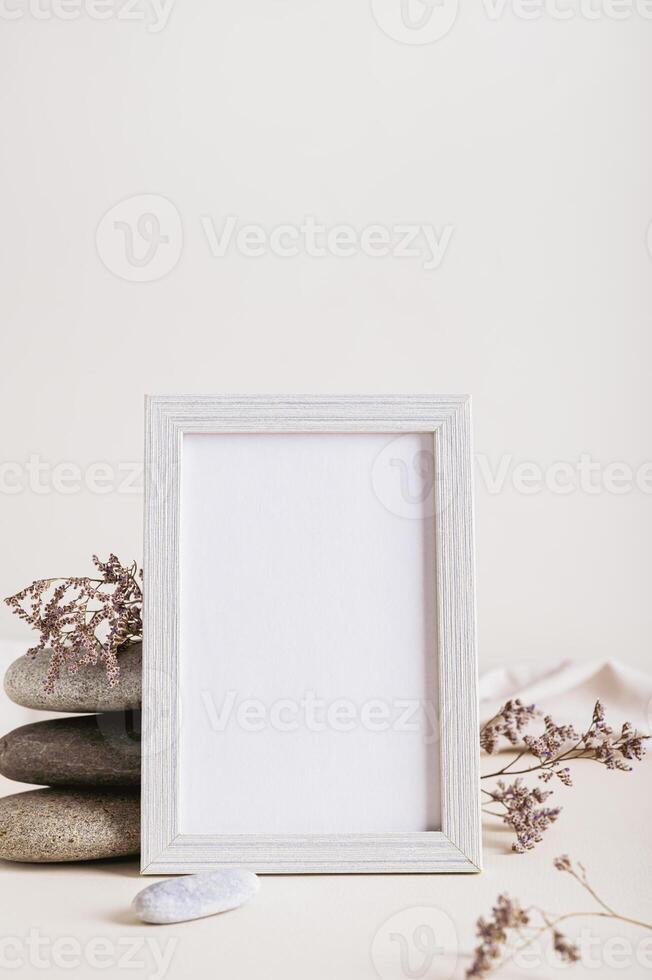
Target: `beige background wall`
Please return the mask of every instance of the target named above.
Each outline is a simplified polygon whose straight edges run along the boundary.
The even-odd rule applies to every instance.
[[[570,0],[571,19],[525,19],[510,5],[493,19],[482,4],[464,4],[447,35],[426,45],[416,28],[399,30],[398,2],[250,0],[245,4],[177,0],[164,23],[150,5],[134,8],[144,19],[126,20],[119,2],[99,21],[89,0],[40,20],[23,0],[5,0],[0,45],[2,336],[0,474],[0,592],[5,595],[41,575],[84,573],[92,552],[140,558],[142,496],[125,486],[141,462],[144,392],[469,392],[474,395],[477,493],[478,602],[481,663],[613,656],[644,666],[649,660],[652,509],[650,450],[652,261],[645,239],[652,214],[650,100],[652,22],[627,4],[588,20]],[[430,268],[421,232],[418,256],[327,255],[251,255],[231,244],[223,257],[212,254],[228,216],[267,230],[313,219],[330,227],[427,225],[440,243],[439,267]],[[28,632],[5,610],[0,612],[0,637],[27,642]],[[451,0],[432,17],[452,16]],[[134,252],[124,251],[132,226]]]

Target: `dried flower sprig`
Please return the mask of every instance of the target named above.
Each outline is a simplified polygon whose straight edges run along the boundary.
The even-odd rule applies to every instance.
[[[566,763],[581,760],[595,761],[610,770],[631,771],[631,762],[644,758],[646,736],[642,736],[626,721],[617,733],[606,723],[604,709],[599,699],[595,705],[591,722],[586,731],[580,734],[570,725],[557,725],[549,715],[544,716],[544,731],[535,737],[523,731],[540,713],[534,705],[526,706],[516,699],[508,702],[480,731],[480,746],[490,755],[503,746],[501,739],[506,741],[509,748],[524,745],[510,761],[498,771],[482,775],[482,779],[498,778],[506,775],[519,777],[526,774],[537,773],[540,780],[548,782],[555,777],[565,786],[572,786],[571,769]],[[517,839],[512,849],[521,854],[542,840],[542,835],[559,816],[561,807],[550,808],[542,805],[552,792],[526,786],[520,778],[509,784],[500,779],[493,790],[482,789],[486,799],[485,812],[498,817],[513,829]],[[531,763],[515,769],[528,755]],[[499,807],[498,811],[490,808],[495,805]]]
[[[550,935],[554,950],[562,962],[572,964],[581,960],[581,952],[578,946],[559,929],[560,924],[569,920],[591,916],[611,919],[652,931],[652,923],[643,922],[618,913],[599,896],[589,882],[584,867],[580,864],[575,865],[566,854],[553,860],[557,870],[570,874],[597,903],[599,910],[574,912],[556,915],[535,907],[524,908],[520,903],[504,894],[498,896],[489,918],[479,917],[475,932],[481,941],[475,950],[473,962],[466,972],[466,978],[486,978],[546,934]]]
[[[518,744],[522,732],[534,718],[540,715],[535,705],[524,706],[519,699],[508,700],[497,714],[481,728],[480,741],[481,748],[489,754],[493,753],[499,745],[500,738],[505,738],[509,744],[513,746]]]
[[[553,793],[549,790],[543,790],[538,786],[530,789],[518,777],[513,783],[507,784],[502,780],[498,780],[496,787],[492,790],[483,790],[489,805],[483,806],[484,812],[497,817],[514,830],[517,839],[511,848],[519,854],[531,849],[542,840],[543,834],[558,817],[562,807],[548,807],[543,805],[546,799]],[[489,808],[492,804],[503,808],[498,812]]]
[[[125,567],[112,553],[105,563],[94,555],[92,559],[99,574],[98,578],[80,577],[40,579],[4,601],[11,610],[40,634],[39,643],[27,651],[31,656],[49,646],[53,650],[45,683],[46,691],[52,691],[63,664],[73,673],[80,665],[104,662],[109,684],[114,686],[119,680],[118,650],[125,644],[142,636],[142,590],[138,580],[143,577],[135,562]]]

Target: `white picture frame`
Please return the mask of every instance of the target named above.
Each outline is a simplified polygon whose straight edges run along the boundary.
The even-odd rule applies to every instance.
[[[172,874],[238,866],[259,873],[305,873],[478,872],[481,867],[481,855],[470,399],[466,396],[161,396],[146,398],[142,826],[141,873]],[[238,467],[224,466],[224,453],[242,449],[239,460],[257,461],[256,447],[273,447],[262,435],[296,437],[307,433],[323,439],[311,458],[321,461],[339,445],[323,440],[339,434],[354,467],[357,451],[368,454],[376,449],[379,436],[389,444],[406,437],[425,440],[433,455],[432,515],[422,494],[415,497],[433,528],[432,583],[436,653],[436,681],[439,829],[363,830],[365,814],[351,809],[350,821],[359,829],[346,833],[339,824],[337,803],[320,810],[319,832],[282,832],[283,816],[268,830],[264,826],[240,833],[237,814],[277,813],[265,804],[264,792],[273,793],[275,784],[264,783],[256,807],[234,807],[214,819],[219,832],[212,832],[210,807],[192,803],[212,790],[201,761],[201,733],[186,703],[204,668],[214,671],[212,644],[196,644],[189,664],[188,623],[203,622],[203,607],[188,606],[188,602],[205,602],[193,573],[194,565],[223,584],[228,554],[209,564],[197,542],[211,507],[212,485],[200,467],[208,465],[225,488]],[[385,524],[398,555],[412,556],[418,546],[410,513],[403,514],[399,505],[381,499],[393,522]],[[394,772],[412,772],[410,759],[400,755],[409,743],[393,737],[381,743],[390,750]],[[229,524],[251,525],[238,508],[249,506],[256,496],[240,492],[229,499]],[[407,784],[393,797],[409,800],[419,823],[422,791]],[[287,439],[265,458],[292,460],[295,444]],[[377,823],[383,802],[371,805],[375,787],[360,788],[360,806],[366,799]],[[392,685],[396,667],[391,657],[382,658],[390,673],[373,681]],[[414,608],[415,595],[400,596],[398,611]],[[256,592],[246,600],[253,606],[246,622],[256,622]],[[315,817],[303,799],[299,807],[308,822]],[[231,763],[229,798],[238,794]],[[413,592],[418,582],[418,566],[406,557],[405,566],[414,564]],[[238,439],[195,440],[194,436],[227,436]],[[223,522],[218,489],[215,522]],[[194,588],[181,588],[181,568]],[[343,480],[348,472],[344,464],[332,470]],[[356,502],[349,510],[364,517],[364,506]],[[410,827],[410,810],[395,818]],[[390,589],[395,560],[386,569]],[[220,650],[221,664],[227,663],[228,651]],[[312,469],[301,464],[301,480]],[[198,776],[188,775],[187,768],[196,765]],[[265,535],[266,524],[260,523],[256,533]],[[244,587],[228,595],[248,595]],[[374,502],[373,521],[381,519]],[[333,521],[348,509],[340,506]],[[368,772],[363,764],[352,774]],[[265,673],[264,659],[255,668]],[[321,561],[326,582],[329,568]],[[366,437],[352,443],[353,434]],[[313,441],[299,445],[315,449]],[[222,542],[229,527],[221,527]]]

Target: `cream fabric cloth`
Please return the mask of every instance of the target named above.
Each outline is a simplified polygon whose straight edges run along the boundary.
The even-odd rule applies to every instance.
[[[480,682],[480,715],[482,723],[488,721],[509,698],[519,698],[525,705],[534,703],[558,723],[571,723],[582,731],[589,725],[595,700],[600,699],[606,710],[606,721],[614,728],[629,720],[643,735],[652,735],[652,676],[614,660],[577,662],[565,660],[543,669],[525,664],[492,669],[482,675]]]

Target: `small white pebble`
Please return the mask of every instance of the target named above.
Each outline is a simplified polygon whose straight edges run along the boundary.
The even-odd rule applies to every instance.
[[[150,885],[137,894],[132,903],[132,907],[138,918],[145,922],[159,924],[187,921],[208,916],[236,908],[248,901],[258,889],[258,877],[247,870],[221,870],[223,871],[206,872],[175,878]]]

